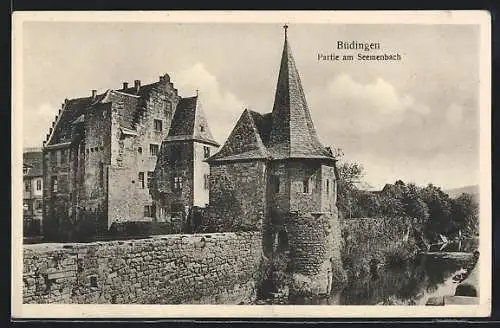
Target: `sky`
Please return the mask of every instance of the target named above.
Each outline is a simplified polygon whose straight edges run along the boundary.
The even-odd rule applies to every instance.
[[[318,136],[324,145],[342,149],[345,161],[360,163],[364,167],[366,187],[378,189],[399,179],[421,185],[432,183],[447,189],[479,183],[479,27],[474,25],[378,25],[289,24],[288,37]],[[270,112],[272,108],[283,44],[283,24],[253,23],[196,24],[192,23],[23,22],[23,147],[40,146],[65,98],[90,96],[92,90],[119,89],[126,80],[132,86],[134,79],[146,84],[157,81],[160,75],[168,73],[181,96],[193,96],[197,89],[213,135],[222,145],[245,107],[263,113]],[[363,62],[359,61],[317,61],[318,53],[358,54],[401,54],[402,61]],[[371,52],[336,50],[337,41],[379,42],[381,50]]]

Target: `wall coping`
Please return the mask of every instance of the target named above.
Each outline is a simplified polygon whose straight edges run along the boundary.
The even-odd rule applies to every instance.
[[[249,232],[230,232],[183,234],[175,234],[155,235],[147,238],[127,239],[120,239],[104,241],[94,241],[86,243],[82,242],[78,243],[49,243],[29,244],[23,245],[23,250],[28,250],[38,252],[47,252],[59,250],[65,250],[69,251],[73,249],[76,249],[95,246],[108,246],[131,245],[138,243],[149,242],[155,242],[163,240],[170,240],[183,239],[185,238],[195,240],[204,238],[209,240],[210,238],[217,239],[223,237],[227,238],[244,235],[245,236],[256,235],[260,235],[261,231],[251,231]]]

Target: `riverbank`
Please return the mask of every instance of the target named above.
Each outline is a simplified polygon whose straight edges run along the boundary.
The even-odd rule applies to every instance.
[[[425,305],[434,306],[479,304],[479,272],[478,265],[479,253],[475,251],[472,258],[467,266],[446,282],[446,287],[439,291],[428,297]]]

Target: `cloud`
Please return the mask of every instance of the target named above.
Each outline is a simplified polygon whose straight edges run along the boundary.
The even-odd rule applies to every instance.
[[[196,90],[199,90],[199,97],[205,113],[212,133],[217,141],[221,144],[223,144],[240,116],[244,109],[244,104],[237,96],[224,88],[219,82],[216,77],[207,70],[203,64],[198,62],[191,67],[172,75],[172,79],[178,89],[184,91],[186,97],[191,92],[194,94]]]
[[[29,107],[23,111],[23,147],[42,147],[42,143],[45,139],[46,136],[58,110],[56,107],[46,103],[45,103],[33,109]]]
[[[464,117],[464,112],[465,110],[463,106],[455,103],[453,103],[447,108],[446,113],[446,117],[448,121],[453,127],[460,127]]]
[[[346,132],[355,130],[361,132],[371,133],[402,122],[406,113],[411,112],[426,115],[431,111],[426,105],[417,102],[409,94],[399,94],[394,86],[381,78],[377,78],[371,82],[365,84],[355,81],[349,74],[339,74],[323,87],[313,89],[308,96],[313,111],[317,111],[319,116],[327,115],[333,118],[329,123],[337,131]]]

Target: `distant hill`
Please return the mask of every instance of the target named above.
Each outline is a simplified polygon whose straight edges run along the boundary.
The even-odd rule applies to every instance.
[[[459,196],[463,193],[467,193],[473,195],[478,201],[479,197],[479,186],[477,185],[470,185],[472,186],[467,186],[445,190],[442,190],[446,193],[452,198],[455,198]]]

